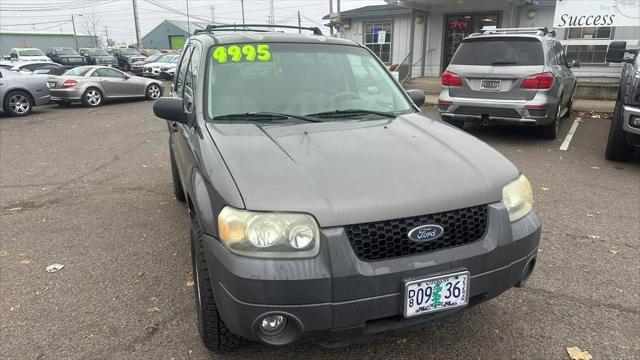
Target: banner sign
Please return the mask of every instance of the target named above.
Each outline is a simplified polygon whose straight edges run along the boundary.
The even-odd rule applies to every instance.
[[[620,26],[640,26],[640,0],[557,0],[555,10],[554,23],[554,27],[559,28],[581,27]]]

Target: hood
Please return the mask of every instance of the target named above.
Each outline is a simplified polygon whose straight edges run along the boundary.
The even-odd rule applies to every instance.
[[[409,114],[390,120],[314,123],[291,125],[269,125],[208,123],[208,130],[222,155],[244,201],[246,208],[251,210],[304,212],[314,215],[322,227],[335,226],[428,214],[501,201],[503,186],[518,176],[519,172],[512,163],[495,150],[474,137],[441,122],[430,119],[418,114]]]
[[[145,68],[148,67],[154,68],[164,66],[162,65],[167,65],[167,63],[152,62],[154,63],[149,63],[144,65]]]
[[[146,57],[141,55],[122,55],[127,59],[131,62],[142,61],[145,59],[146,59]]]

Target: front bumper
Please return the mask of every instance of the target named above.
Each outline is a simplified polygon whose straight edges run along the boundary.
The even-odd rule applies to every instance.
[[[142,75],[145,77],[149,77],[156,78],[160,76],[160,69],[158,68],[144,68]]]
[[[313,340],[328,343],[336,342],[342,339],[370,335],[431,322],[465,310],[457,309],[410,318],[403,318],[403,279],[435,276],[464,270],[471,272],[469,307],[496,296],[517,284],[529,275],[536,258],[540,235],[540,221],[534,212],[514,223],[509,223],[507,211],[502,203],[489,205],[489,225],[484,238],[471,244],[424,254],[374,262],[365,262],[357,258],[342,228],[323,228],[320,255],[310,259],[267,260],[242,257],[231,253],[214,237],[206,236],[207,260],[217,305],[224,322],[232,332],[246,338],[276,345],[282,345],[305,340]],[[262,317],[271,312],[287,315],[289,329],[276,336],[268,337],[257,331],[257,325]]]
[[[486,125],[495,124],[539,126],[544,126],[549,125],[554,121],[559,100],[544,92],[539,92],[530,100],[511,100],[450,97],[448,89],[443,88],[438,99],[438,110],[443,119],[450,119],[482,123]]]

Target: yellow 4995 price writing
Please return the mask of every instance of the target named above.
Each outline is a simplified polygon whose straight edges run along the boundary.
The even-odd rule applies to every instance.
[[[265,44],[254,45],[249,44],[240,46],[238,45],[224,46],[220,46],[215,49],[212,57],[216,62],[221,64],[229,62],[240,62],[244,61],[251,62],[267,62],[271,60],[271,54],[269,45]]]

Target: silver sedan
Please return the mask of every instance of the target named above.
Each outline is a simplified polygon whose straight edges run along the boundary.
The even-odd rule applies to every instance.
[[[70,70],[60,76],[51,77],[47,82],[51,93],[51,100],[61,105],[67,105],[73,102],[80,102],[89,107],[96,107],[102,104],[105,99],[142,98],[154,100],[162,96],[163,90],[163,84],[159,81],[136,76],[132,76],[114,68],[103,66],[81,66]]]

